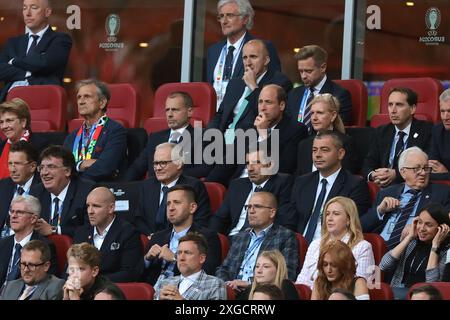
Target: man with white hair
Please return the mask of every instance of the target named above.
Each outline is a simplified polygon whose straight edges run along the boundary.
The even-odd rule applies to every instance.
[[[424,206],[431,202],[436,202],[441,204],[450,210],[450,187],[438,184],[430,184],[429,179],[431,168],[428,164],[428,156],[419,147],[411,147],[401,153],[398,164],[400,173],[405,182],[393,185],[378,192],[377,197],[372,208],[366,214],[362,216],[361,221],[364,232],[374,232],[379,234],[384,238],[389,249],[393,248],[399,243],[404,228],[412,223],[413,218],[419,213]]]
[[[49,273],[54,275],[56,268],[56,257],[54,245],[45,237],[39,234],[34,228],[40,216],[41,208],[39,200],[33,196],[24,194],[16,196],[11,202],[9,213],[10,219],[10,226],[14,234],[1,240],[0,243],[0,286],[6,281],[11,281],[20,278],[20,258],[22,249],[30,240],[39,240],[43,241],[49,245],[52,254],[51,265]]]
[[[219,0],[217,6],[218,15],[217,19],[220,24],[222,33],[226,39],[214,44],[208,48],[207,57],[206,81],[212,83],[217,93],[217,108],[219,107],[224,95],[228,83],[231,78],[241,78],[244,74],[244,66],[241,58],[243,45],[254,38],[248,31],[253,27],[254,11],[249,0]],[[266,41],[267,48],[269,52],[270,59],[269,70],[281,71],[280,61],[275,48],[271,42]]]
[[[431,180],[450,180],[450,172],[449,174],[450,166],[450,88],[448,88],[439,96],[440,106],[440,112],[442,123],[436,124],[432,130],[432,134],[431,149],[429,155],[430,159],[428,163],[432,169]]]

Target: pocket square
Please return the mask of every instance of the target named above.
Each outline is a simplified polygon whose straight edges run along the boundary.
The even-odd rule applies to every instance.
[[[113,251],[118,250],[120,247],[120,243],[113,242],[110,247],[110,250]]]

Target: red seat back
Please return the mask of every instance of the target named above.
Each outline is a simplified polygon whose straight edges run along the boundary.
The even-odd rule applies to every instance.
[[[443,86],[439,80],[433,78],[426,77],[422,78],[403,78],[391,79],[385,82],[381,91],[380,102],[381,100],[380,111],[381,114],[388,114],[388,98],[390,89],[397,87],[405,87],[411,89],[417,93],[418,99],[416,113],[420,113],[429,115],[434,123],[438,123],[440,121],[439,96],[443,90]]]
[[[221,249],[221,262],[223,263],[228,253],[229,249],[229,241],[227,236],[220,233],[218,233],[219,241],[220,239]]]
[[[382,258],[387,251],[387,247],[385,242],[383,238],[378,234],[374,233],[364,233],[364,239],[369,242],[372,246],[372,248],[374,256],[375,264],[378,265],[380,264]]]
[[[417,283],[412,286],[409,290],[408,292],[407,299],[410,300],[411,291],[418,287],[420,287],[426,285],[431,285],[435,287],[435,288],[439,290],[444,300],[450,300],[450,282],[429,282],[425,283]]]
[[[151,285],[147,283],[137,282],[130,282],[128,283],[116,283],[117,286],[121,289],[125,296],[127,300],[153,300],[154,294],[155,293],[154,289]]]
[[[128,83],[120,83],[118,84],[108,84],[108,87],[111,93],[111,98],[107,108],[107,115],[113,119],[120,122],[125,128],[134,128],[139,126],[138,116],[139,112],[138,108],[139,104],[137,91],[133,85]]]
[[[369,291],[370,300],[393,300],[394,296],[391,288],[389,284],[383,282],[379,283],[380,287],[381,288],[370,288]]]
[[[367,89],[365,85],[361,80],[353,79],[347,80],[333,80],[333,81],[349,91],[351,95],[352,105],[352,117],[351,126],[365,127],[367,115],[368,103],[368,93]]]
[[[58,275],[62,275],[63,274],[65,270],[64,269],[67,263],[67,252],[70,247],[72,244],[72,239],[70,236],[61,234],[62,235],[56,234],[52,234],[47,237],[48,239],[54,243],[56,249],[57,263],[57,269]]]
[[[20,98],[27,102],[30,109],[32,130],[35,132],[62,131],[66,131],[67,103],[67,98],[66,91],[61,86],[53,85],[34,85],[30,86],[23,86],[15,87],[8,92],[7,100],[11,100],[14,98]]]
[[[165,104],[167,96],[174,91],[180,91],[187,92],[192,97],[193,103],[193,117],[200,120],[205,124],[209,123],[215,113],[216,107],[216,94],[214,89],[211,84],[204,82],[191,82],[187,83],[167,83],[162,85],[155,91],[153,117],[165,117]]]
[[[140,240],[141,242],[143,255],[147,254],[146,253],[145,250],[148,244],[149,240],[147,236],[147,235],[144,234],[140,234]]]
[[[302,268],[303,264],[306,254],[308,248],[308,244],[306,240],[301,234],[297,233],[295,233],[296,238],[298,243],[298,247],[299,265],[299,270]]]
[[[300,300],[310,300],[311,298],[312,290],[307,285],[301,284],[297,284],[296,282],[295,286]]]
[[[370,200],[372,204],[373,204],[376,198],[377,193],[379,192],[380,188],[378,185],[371,181],[368,181],[367,183],[368,185]],[[360,213],[363,214],[365,213]]]
[[[206,188],[210,202],[211,210],[213,214],[216,212],[223,202],[226,191],[226,189],[222,184],[215,182],[203,182]]]

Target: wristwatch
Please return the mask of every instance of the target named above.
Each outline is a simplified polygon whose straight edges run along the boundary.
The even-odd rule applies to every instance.
[[[177,253],[176,252],[174,253],[173,262],[176,263],[177,261]]]
[[[439,248],[437,247],[433,247],[432,246],[431,251],[437,253]]]

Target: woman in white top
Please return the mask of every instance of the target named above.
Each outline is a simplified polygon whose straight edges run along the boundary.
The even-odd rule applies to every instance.
[[[374,257],[371,244],[363,239],[363,234],[356,205],[352,199],[345,197],[337,196],[328,201],[324,207],[323,212],[321,235],[321,239],[314,240],[309,246],[302,269],[297,278],[296,283],[305,284],[312,288],[318,272],[317,265],[320,250],[331,240],[340,240],[348,245],[352,251],[356,261],[356,276],[362,277],[368,280],[373,273],[375,264]]]

